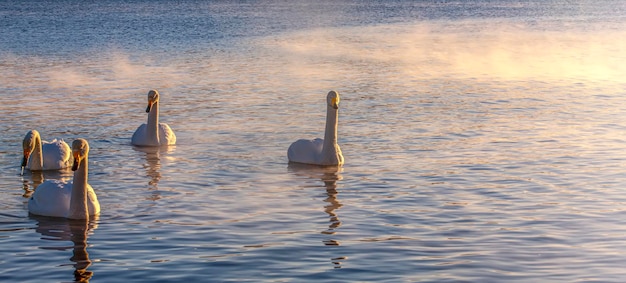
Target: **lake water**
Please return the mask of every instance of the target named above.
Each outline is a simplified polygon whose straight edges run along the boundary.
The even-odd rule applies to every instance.
[[[366,282],[624,282],[626,278],[626,44],[626,1],[517,1],[495,0],[445,1],[71,1],[2,1],[0,18],[0,282],[66,282],[76,280],[96,282]],[[27,198],[43,179],[71,179],[71,172],[19,173],[24,134],[36,128],[44,140],[85,138],[91,143],[89,177],[102,205],[101,216],[86,223],[28,215]],[[317,168],[288,165],[286,150],[293,140],[323,136],[326,93],[333,88],[341,94],[338,140],[347,163],[340,168]],[[146,118],[146,94],[153,87],[161,92],[160,118],[174,129],[179,141],[175,147],[151,150],[130,146],[130,136]]]

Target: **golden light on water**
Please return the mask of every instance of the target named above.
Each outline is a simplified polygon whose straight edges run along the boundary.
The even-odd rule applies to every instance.
[[[373,1],[356,4],[340,1],[339,7],[349,8],[342,19],[334,12],[317,21],[318,13],[336,6],[324,4],[307,18],[291,11],[302,6],[301,0],[278,5],[183,1],[172,10],[167,1],[130,1],[116,6],[94,1],[64,26],[52,11],[73,11],[84,6],[44,0],[32,14],[7,15],[11,22],[30,24],[46,18],[56,32],[81,31],[61,38],[36,29],[4,28],[17,41],[0,43],[11,51],[0,52],[0,128],[3,132],[0,160],[5,167],[2,202],[7,236],[2,247],[10,253],[5,269],[30,271],[7,273],[11,281],[69,281],[73,273],[122,282],[139,278],[154,282],[164,279],[234,281],[251,278],[267,281],[315,280],[480,281],[532,280],[537,281],[581,281],[592,275],[602,281],[626,277],[620,263],[626,260],[623,222],[626,113],[623,15],[617,11],[605,14],[570,11],[597,4],[576,0],[561,11],[546,11],[564,1],[499,1]],[[19,173],[24,133],[33,127],[49,138],[87,138],[91,146],[90,181],[104,207],[99,229],[71,231],[78,239],[53,239],[32,229],[45,223],[26,215],[26,198],[41,181],[55,176]],[[337,138],[347,162],[342,168],[298,168],[288,163],[287,148],[295,139],[323,137],[326,93],[333,88],[342,94]],[[146,92],[152,88],[161,92],[160,119],[177,133],[177,146],[155,151],[131,147],[132,133],[146,121]],[[233,8],[210,11],[212,18],[195,4]],[[256,30],[250,27],[280,24],[284,27]],[[118,27],[128,27],[128,34],[110,33]],[[141,17],[132,13],[137,7],[147,12]],[[18,4],[12,11],[28,11]],[[413,18],[441,19],[413,22]]]

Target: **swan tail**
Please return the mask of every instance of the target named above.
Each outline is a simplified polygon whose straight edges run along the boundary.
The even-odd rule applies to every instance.
[[[45,170],[56,170],[66,168],[70,166],[71,162],[71,152],[70,148],[68,144],[62,140],[55,139],[50,142],[42,142],[43,168]]]

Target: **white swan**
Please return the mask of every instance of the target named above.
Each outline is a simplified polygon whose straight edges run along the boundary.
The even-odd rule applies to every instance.
[[[70,149],[67,143],[62,140],[55,139],[50,142],[42,141],[39,132],[35,130],[31,130],[26,135],[23,141],[23,151],[22,170],[25,168],[33,171],[48,170],[57,170],[69,167],[70,165]]]
[[[56,180],[48,180],[39,185],[28,202],[28,209],[31,214],[56,217],[63,217],[73,219],[89,219],[89,215],[97,215],[100,211],[100,206],[96,195],[93,189],[88,183],[88,158],[89,146],[87,141],[83,139],[77,139],[72,144],[72,151],[74,159],[72,169],[74,172],[73,182],[68,183]]]
[[[337,142],[338,108],[340,97],[338,92],[334,91],[330,91],[327,96],[327,114],[324,139],[317,138],[313,140],[300,139],[290,145],[288,149],[288,158],[290,162],[293,162],[326,166],[331,165],[342,165],[344,161],[343,155]]]
[[[133,145],[140,146],[155,146],[174,145],[176,142],[176,136],[170,127],[165,123],[159,123],[159,93],[155,90],[150,90],[148,94],[148,105],[146,111],[148,114],[147,124],[143,124],[137,128],[132,137],[131,142]]]

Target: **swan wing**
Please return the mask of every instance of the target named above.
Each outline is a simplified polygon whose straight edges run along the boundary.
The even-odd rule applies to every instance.
[[[160,145],[174,145],[176,142],[176,136],[173,131],[169,126],[168,124],[164,123],[159,123],[159,139]]]
[[[47,180],[38,186],[28,202],[28,209],[30,213],[37,215],[57,217],[67,217],[69,211],[72,185],[69,183],[57,180]]]
[[[144,123],[137,128],[133,135],[131,139],[131,143],[134,145],[144,145],[148,144],[147,140],[147,136],[146,132],[147,128],[147,124]]]
[[[317,138],[313,140],[301,139],[291,144],[288,150],[288,158],[290,162],[293,162],[309,164],[318,164],[321,153],[323,146],[323,139]]]
[[[100,205],[95,192],[91,186],[91,185],[87,184],[87,200],[89,215],[95,215],[100,213]]]
[[[68,144],[62,140],[55,139],[50,142],[42,141],[43,169],[46,170],[56,170],[66,168],[71,165],[70,159],[71,155],[71,151]]]

